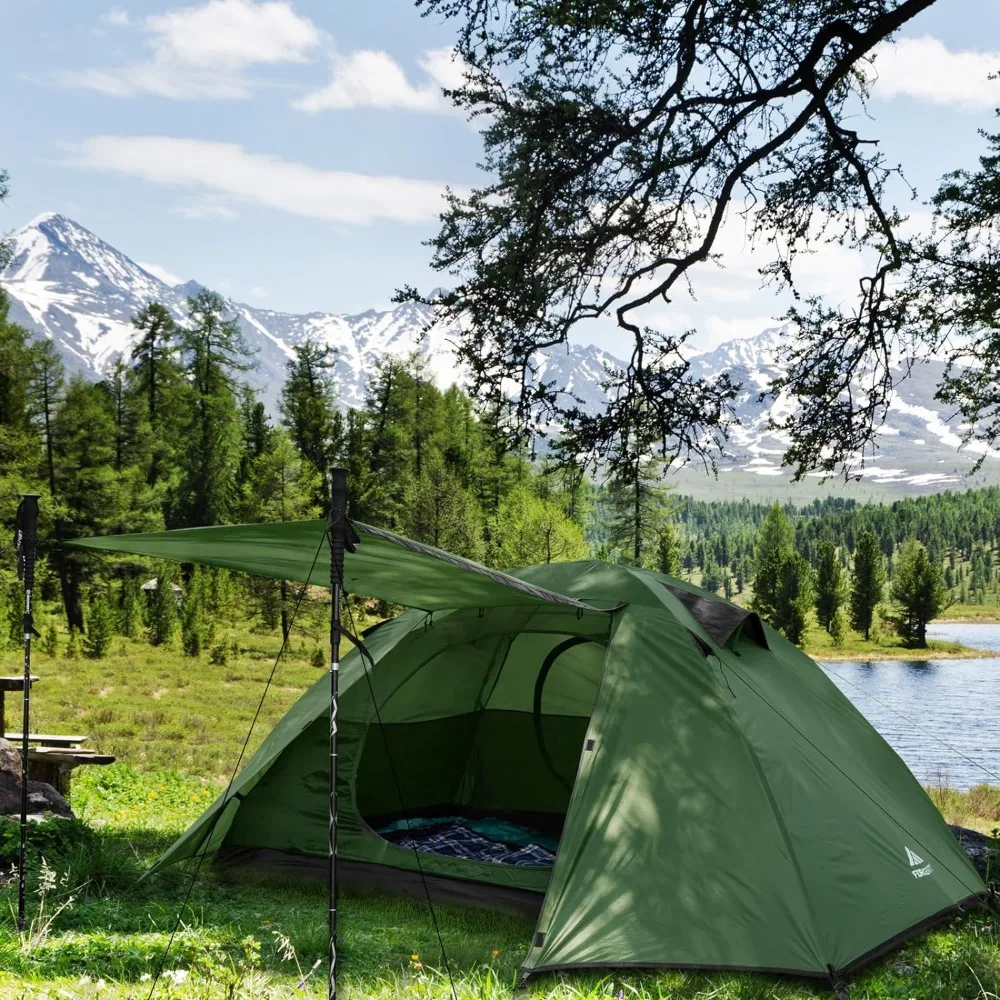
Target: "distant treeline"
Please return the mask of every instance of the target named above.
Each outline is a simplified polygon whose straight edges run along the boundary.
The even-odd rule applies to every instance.
[[[945,584],[959,603],[983,603],[991,592],[995,595],[1000,581],[1000,563],[996,560],[1000,542],[1000,487],[994,486],[962,492],[947,491],[881,503],[862,503],[842,497],[819,499],[805,505],[786,504],[781,507],[793,526],[795,549],[815,568],[823,541],[833,541],[842,564],[846,567],[863,533],[872,532],[886,558],[890,580],[898,551],[907,540],[915,539],[926,547],[930,561],[942,566]],[[741,583],[752,576],[754,553],[762,527],[772,505],[747,500],[707,502],[687,497],[676,497],[672,513],[681,531],[681,563],[688,572],[714,565],[728,570]]]

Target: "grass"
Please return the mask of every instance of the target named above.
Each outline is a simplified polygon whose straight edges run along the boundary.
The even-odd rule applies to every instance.
[[[981,604],[969,603],[965,604],[955,603],[946,608],[937,621],[963,623],[1000,623],[1000,605],[991,594],[991,599]]]
[[[839,644],[835,644],[833,639],[825,630],[813,622],[807,630],[804,639],[803,648],[809,656],[822,661],[852,661],[899,660],[914,661],[946,659],[992,658],[998,656],[997,652],[980,650],[955,642],[929,639],[926,648],[917,648],[905,645],[897,635],[875,632],[867,643],[859,633],[848,630]]]
[[[942,784],[927,787],[927,792],[938,809],[949,823],[975,829],[982,833],[996,837],[1000,826],[1000,787],[983,783],[975,786],[966,791],[957,790]]]
[[[204,869],[181,913],[190,874],[177,870],[139,880],[154,859],[194,819],[228,779],[280,642],[235,623],[224,634],[229,651],[225,665],[181,656],[179,650],[117,640],[103,661],[36,655],[32,728],[89,734],[93,746],[119,754],[122,764],[76,771],[71,800],[81,822],[32,828],[33,858],[28,915],[37,919],[31,941],[23,943],[13,931],[14,886],[0,884],[0,998],[144,998],[179,912],[182,922],[156,996],[178,999],[320,997],[325,993],[326,891],[324,882],[231,881]],[[443,1000],[451,994],[426,907],[419,901],[345,893],[340,908],[341,993],[346,998]],[[1000,995],[1000,917],[978,912],[916,940],[856,977],[852,996],[869,1000],[951,997],[990,1000]],[[521,994],[531,1000],[596,1000],[619,995],[647,1000],[799,1000],[830,995],[825,986],[766,976],[665,972],[647,975],[588,974],[542,977]],[[534,929],[530,921],[466,908],[435,908],[460,1000],[514,1000],[517,969]],[[296,637],[277,674],[250,750],[318,673],[310,664],[314,640]],[[1000,824],[1000,789],[983,786],[963,794],[945,788],[929,790],[947,819],[988,832]],[[11,856],[16,834],[10,823],[0,825],[0,855]],[[44,890],[37,875],[42,854],[54,872],[55,886]],[[15,673],[21,666],[15,649],[0,656],[0,673]],[[18,725],[16,706],[9,703],[8,727]],[[43,900],[51,924],[36,918]]]
[[[176,646],[161,646],[115,637],[108,655],[101,659],[65,658],[65,640],[60,641],[60,655],[48,656],[35,647],[32,652],[32,672],[40,679],[32,690],[30,731],[87,735],[89,746],[118,756],[143,769],[170,768],[224,782],[228,777],[251,722],[280,647],[280,637],[234,625],[218,631],[227,648],[227,663],[213,665],[206,654],[198,658],[183,657]],[[249,754],[304,691],[323,673],[309,663],[317,643],[294,634],[276,673],[248,749]],[[20,674],[23,668],[20,652],[10,648],[0,655],[0,674]],[[20,731],[21,698],[7,695],[6,729]]]
[[[77,898],[28,949],[21,946],[8,919],[0,928],[0,997],[9,998],[107,997],[116,1000],[145,997],[188,887],[188,874],[178,871],[136,882],[136,876],[200,810],[209,782],[172,771],[141,773],[124,764],[83,773],[74,788],[74,805],[87,822],[60,827],[70,832],[51,837],[42,849],[52,868],[66,878],[48,902],[49,907],[71,894]],[[191,895],[157,995],[174,999],[320,997],[325,993],[326,917],[325,883],[265,880],[232,882],[204,870]],[[421,901],[345,893],[340,908],[341,987],[344,998],[446,1000],[451,991],[426,907]],[[1000,921],[994,913],[972,913],[917,939],[853,978],[852,997],[880,1000],[947,997],[989,1000],[1000,991]],[[594,1000],[621,995],[647,1000],[798,1000],[831,995],[822,984],[759,975],[676,972],[621,976],[610,974],[542,976],[519,995],[536,1000]],[[534,928],[529,920],[465,908],[440,906],[435,909],[460,1000],[512,1000],[518,967]],[[1000,789],[949,794],[945,809],[1000,809]],[[29,913],[37,906],[41,889],[35,876]],[[6,885],[0,905],[13,905],[13,885]],[[295,988],[318,959],[321,964],[301,989]]]

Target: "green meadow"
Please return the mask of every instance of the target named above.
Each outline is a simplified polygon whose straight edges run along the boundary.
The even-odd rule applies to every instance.
[[[158,855],[215,796],[232,772],[279,647],[278,638],[234,625],[216,638],[226,662],[182,656],[178,649],[116,638],[104,659],[36,654],[31,729],[88,735],[92,746],[119,756],[116,765],[78,769],[70,798],[80,821],[32,827],[28,933],[21,939],[13,932],[16,892],[12,878],[2,888],[5,917],[0,928],[0,998],[146,998],[174,926],[178,925],[155,996],[175,998],[269,998],[325,995],[326,883],[239,879],[205,866],[196,875],[191,867],[142,877]],[[457,996],[462,1000],[629,997],[657,1000],[800,1000],[831,995],[822,984],[754,975],[669,972],[621,977],[611,974],[544,976],[516,995],[516,970],[534,929],[529,920],[465,908],[435,907]],[[341,903],[340,946],[343,997],[447,999],[452,989],[425,902],[345,893]],[[893,1000],[946,997],[992,999],[1000,993],[1000,921],[994,912],[968,914],[910,944],[854,978],[851,997]],[[268,692],[248,752],[321,671],[314,663],[318,632],[293,636]],[[987,832],[1000,826],[1000,790],[983,786],[966,793],[945,789],[929,790],[946,818]],[[16,851],[16,822],[0,824],[0,849],[8,859]],[[0,659],[3,674],[19,670],[20,656],[11,648]],[[19,721],[16,709],[7,715],[10,729]]]

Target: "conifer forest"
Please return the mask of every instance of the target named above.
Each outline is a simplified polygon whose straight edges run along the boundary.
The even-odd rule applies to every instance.
[[[997,605],[1000,487],[940,493],[873,505],[832,497],[806,505],[697,501],[673,491],[655,459],[603,470],[582,465],[558,437],[537,441],[533,451],[511,449],[502,410],[482,408],[459,387],[437,387],[419,358],[386,357],[370,374],[362,408],[338,407],[332,349],[311,340],[298,345],[289,361],[278,414],[269,414],[244,377],[255,362],[221,296],[205,290],[189,300],[185,322],[154,302],[134,316],[135,346],[98,383],[67,375],[55,350],[9,320],[0,296],[0,518],[10,527],[19,494],[30,489],[42,494],[42,596],[91,649],[100,649],[105,630],[139,630],[134,607],[139,578],[171,570],[68,554],[50,543],[79,536],[323,516],[327,471],[336,464],[350,469],[353,517],[498,568],[589,557],[635,564],[689,580],[756,610],[793,640],[800,642],[810,614],[835,638],[849,626],[866,637],[881,604],[885,620],[909,643],[923,645],[925,623],[951,607]],[[288,594],[276,581],[232,581],[260,622],[272,628],[286,621]],[[4,531],[4,600],[15,641],[18,600]],[[186,648],[200,650],[197,622],[188,622]],[[207,613],[189,599],[184,614],[199,619]],[[154,644],[163,628],[143,624]]]

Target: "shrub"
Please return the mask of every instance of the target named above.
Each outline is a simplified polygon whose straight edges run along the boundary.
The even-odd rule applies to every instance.
[[[141,594],[136,578],[125,578],[122,584],[119,600],[118,631],[123,636],[134,639],[139,635],[142,619],[142,605]]]
[[[66,648],[64,655],[66,659],[78,659],[81,653],[80,646],[80,639],[78,631],[71,627],[69,633]]]
[[[147,617],[150,643],[155,646],[169,643],[176,629],[178,613],[177,602],[173,589],[173,578],[163,571],[157,579],[157,586],[150,597]]]
[[[192,594],[185,602],[182,620],[182,644],[185,655],[193,657],[200,657],[205,639],[205,631],[200,596]]]
[[[42,652],[51,657],[55,657],[58,652],[58,634],[56,626],[54,622],[50,620],[43,629],[42,637],[39,641],[39,647]]]
[[[322,648],[316,647],[313,651],[310,658],[310,662],[312,666],[318,669],[323,669],[327,666],[325,653]]]
[[[87,627],[83,643],[84,651],[88,657],[97,659],[106,655],[113,635],[113,620],[112,611],[104,594],[98,593],[91,598],[89,605]]]

